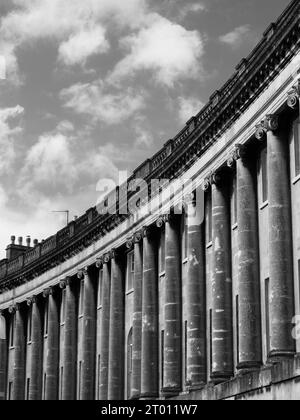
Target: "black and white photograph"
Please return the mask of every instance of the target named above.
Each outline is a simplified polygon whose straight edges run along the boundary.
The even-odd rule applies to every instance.
[[[300,0],[0,0],[0,401],[92,401],[95,416],[147,417],[156,415],[194,417],[201,415],[202,401],[300,401]]]

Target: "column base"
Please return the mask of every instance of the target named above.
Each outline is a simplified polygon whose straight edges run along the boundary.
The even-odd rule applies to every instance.
[[[166,398],[170,398],[176,396],[177,396],[181,393],[182,389],[180,387],[176,388],[166,388],[168,387],[164,388],[161,391],[162,396]]]
[[[283,359],[290,359],[295,357],[296,351],[277,350],[272,350],[268,355],[268,362],[272,364],[280,362]]]
[[[223,383],[229,380],[233,377],[233,373],[231,372],[215,372],[210,375],[210,377],[211,381],[209,382],[215,385],[222,383]]]
[[[252,361],[254,362],[242,362],[237,365],[237,369],[241,375],[247,374],[252,372],[260,370],[263,365],[263,364],[261,361],[257,362]]]

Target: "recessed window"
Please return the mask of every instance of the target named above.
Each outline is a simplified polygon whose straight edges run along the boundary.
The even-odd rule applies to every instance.
[[[300,150],[299,135],[300,119],[298,119],[294,125],[294,139],[295,157],[295,176],[296,176],[300,175]]]
[[[13,382],[9,382],[8,387],[8,399],[9,401],[12,400],[12,392]]]
[[[99,271],[99,275],[98,292],[98,299],[97,297],[98,304],[98,308],[102,307],[102,300],[103,292],[102,294],[103,286],[103,270],[101,270]]]
[[[10,347],[14,347],[14,343],[15,327],[15,321],[16,323],[15,318],[16,320],[15,315],[14,313],[11,317],[10,328],[10,335],[9,339]]]
[[[65,323],[66,307],[66,289],[63,289],[62,293],[61,308],[61,312],[60,316],[61,320],[61,324],[63,324]]]
[[[27,339],[28,343],[31,343],[32,339],[32,306],[29,307],[28,316],[27,333]]]
[[[262,203],[263,203],[267,202],[268,198],[268,172],[267,153],[267,148],[265,148],[261,153],[261,185],[262,199]]]
[[[135,265],[134,252],[130,252],[127,256],[127,282],[126,291],[129,292],[133,290],[134,275],[135,269]]]

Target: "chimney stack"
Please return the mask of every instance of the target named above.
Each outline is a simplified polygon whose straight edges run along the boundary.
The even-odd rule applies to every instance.
[[[23,244],[23,237],[19,237],[18,240],[19,247],[20,246],[24,245]]]
[[[26,238],[26,246],[29,247],[30,247],[31,243],[31,238],[32,237],[28,236]]]

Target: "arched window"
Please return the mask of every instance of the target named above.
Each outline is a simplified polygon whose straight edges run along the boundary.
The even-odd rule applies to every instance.
[[[127,344],[127,398],[129,399],[131,398],[132,390],[132,374],[133,354],[133,336],[132,327],[128,335]]]

